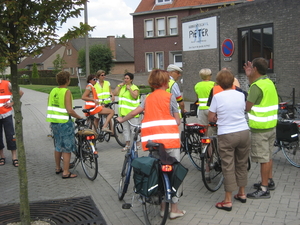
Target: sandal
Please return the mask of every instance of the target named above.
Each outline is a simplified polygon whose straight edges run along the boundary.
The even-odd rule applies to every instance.
[[[246,195],[244,194],[236,194],[235,196],[234,194],[234,199],[235,199],[241,202],[242,203],[246,203],[247,199],[246,200]]]
[[[72,174],[71,171],[68,175],[64,175],[63,174],[62,179],[75,178],[78,176],[76,174]],[[73,176],[72,177],[72,175],[73,175]]]
[[[227,202],[221,201],[223,202],[218,202],[215,206],[217,207],[215,208],[222,209],[227,211],[231,211],[232,209],[232,205],[231,207],[225,206],[223,205],[227,204],[231,204],[233,202]]]
[[[63,172],[62,168],[58,169],[56,169],[55,172],[57,174],[61,174],[59,173]]]
[[[18,167],[19,166],[18,159],[14,159],[13,161],[12,159],[12,163],[14,167]]]
[[[5,164],[6,162],[6,158],[0,158],[0,166],[6,165]]]

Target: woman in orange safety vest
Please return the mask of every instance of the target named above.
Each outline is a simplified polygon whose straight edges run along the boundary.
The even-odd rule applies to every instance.
[[[117,120],[121,123],[126,121],[132,118],[136,115],[144,111],[144,116],[141,129],[141,139],[143,150],[146,150],[145,146],[148,140],[159,143],[163,143],[166,151],[168,155],[173,157],[180,161],[180,137],[179,132],[180,118],[177,106],[176,98],[172,94],[167,92],[169,79],[169,75],[167,71],[155,69],[156,70],[152,70],[148,78],[149,86],[155,90],[147,96],[143,102],[139,106],[124,117],[118,117]],[[171,207],[170,218],[173,219],[184,216],[187,211],[178,209],[178,198],[173,197]],[[164,207],[162,203],[162,211]]]

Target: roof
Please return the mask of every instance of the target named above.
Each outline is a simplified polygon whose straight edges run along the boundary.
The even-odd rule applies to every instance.
[[[24,68],[29,65],[33,65],[33,63],[37,63],[35,64],[40,65],[42,64],[51,56],[62,47],[64,46],[62,45],[57,45],[53,46],[44,48],[41,54],[33,56],[30,56],[24,59],[18,66],[18,68]]]
[[[249,1],[254,1],[252,0],[173,0],[171,4],[161,4],[157,5],[155,4],[156,0],[142,0],[138,6],[133,14],[138,14],[143,12],[156,11],[158,10],[173,9],[179,10],[181,8],[199,8],[217,5],[219,5],[237,3]]]
[[[133,38],[115,38],[116,58],[116,62],[134,62],[134,55]],[[74,48],[78,51],[83,48],[85,47],[85,38],[79,38],[71,40],[71,42]],[[106,38],[89,38],[89,46],[96,45],[94,44],[108,45],[108,39]]]

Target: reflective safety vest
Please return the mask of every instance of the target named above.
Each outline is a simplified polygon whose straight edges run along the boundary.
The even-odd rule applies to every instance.
[[[4,114],[7,113],[13,109],[12,107],[6,108],[4,106],[7,102],[11,100],[12,96],[12,95],[11,91],[9,87],[10,87],[9,81],[5,80],[1,80],[0,85],[0,114]]]
[[[110,89],[109,89],[110,87],[109,82],[104,80],[103,87],[101,86],[99,82],[96,82],[96,84],[94,86],[96,90],[98,98],[101,102],[102,103],[101,99],[106,99],[108,100],[104,100],[103,103],[106,104],[111,102],[110,95]]]
[[[90,115],[94,115],[98,113],[102,110],[102,106],[97,104],[93,101],[86,101],[85,104],[85,109],[92,109],[89,114]],[[87,87],[90,86],[92,90],[93,98],[93,99],[98,100],[98,98],[96,90],[92,84],[90,82],[87,86]],[[86,116],[88,115],[87,113]]]
[[[120,90],[119,95],[119,101],[118,99],[119,105],[119,115],[121,116],[125,116],[137,107],[139,106],[140,102],[139,94],[137,99],[135,99],[131,96],[130,91],[126,89],[126,85],[123,85]],[[131,86],[132,91],[133,90],[139,90],[137,86],[133,84]],[[139,117],[139,115],[134,116],[137,117]]]
[[[200,81],[202,82],[198,82],[195,86],[194,89],[197,95],[198,99],[199,106],[198,109],[200,110],[204,110],[209,109],[209,106],[207,106],[208,99],[210,92],[214,85],[214,82],[212,81]]]
[[[61,88],[55,87],[57,88],[53,88],[49,95],[48,101],[47,116],[46,120],[47,122],[58,123],[67,123],[70,118],[70,117],[65,107],[65,97],[66,91],[69,89],[65,88]]]
[[[266,78],[261,78],[263,79],[258,79],[258,80],[251,84],[249,91],[249,95],[251,91],[251,86],[255,84],[261,89],[263,93],[263,97],[259,105],[253,105],[251,109],[248,113],[249,120],[249,124],[250,128],[259,129],[269,129],[274,127],[277,125],[278,103],[278,97],[276,89],[274,84],[270,79]]]
[[[170,93],[171,93],[172,88],[175,83],[175,80],[174,80],[170,78],[169,82],[168,85],[169,83],[169,88],[165,90]],[[178,103],[177,104],[178,109],[179,113],[181,119],[182,118],[181,111],[181,110]]]
[[[146,146],[148,140],[159,143],[163,143],[166,149],[173,148],[180,148],[180,143],[179,128],[177,125],[175,118],[171,115],[170,110],[171,94],[161,89],[156,89],[153,93],[149,94],[145,101],[144,120],[143,118],[141,129],[141,140],[143,149],[147,151]]]

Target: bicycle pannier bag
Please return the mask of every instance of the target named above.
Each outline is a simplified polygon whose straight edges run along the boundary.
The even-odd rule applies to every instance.
[[[191,114],[189,115],[193,116],[197,116],[198,105],[196,104],[197,102],[198,101],[194,102],[196,103],[190,104],[190,110]]]
[[[158,187],[158,160],[154,158],[150,157],[138,157],[140,158],[135,158],[132,162],[133,172],[134,172],[133,176],[135,187],[135,192],[142,195],[146,197],[148,197],[157,193]]]
[[[184,167],[180,162],[173,164],[173,171],[171,175],[170,180],[172,188],[172,191],[177,192],[177,191],[179,187],[182,183],[188,172],[188,169]]]
[[[298,141],[298,132],[299,134],[298,126],[296,123],[292,122],[286,122],[278,121],[277,127],[276,128],[276,132],[277,140],[282,141],[291,142]]]

